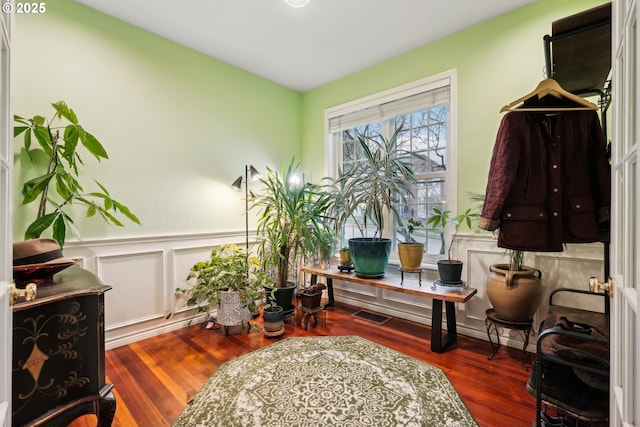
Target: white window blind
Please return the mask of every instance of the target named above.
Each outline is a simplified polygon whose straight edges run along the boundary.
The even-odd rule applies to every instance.
[[[329,133],[351,128],[373,122],[388,119],[401,115],[443,104],[450,103],[450,88],[447,80],[446,86],[441,86],[404,97],[364,108],[328,118]]]

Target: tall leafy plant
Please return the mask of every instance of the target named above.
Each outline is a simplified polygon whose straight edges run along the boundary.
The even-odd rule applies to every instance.
[[[69,212],[70,205],[80,205],[86,207],[86,217],[98,215],[106,222],[118,226],[124,225],[116,216],[119,213],[135,223],[140,224],[139,220],[125,205],[114,199],[104,185],[97,181],[98,191],[86,192],[79,181],[80,169],[84,164],[80,151],[81,146],[99,161],[108,158],[106,150],[96,137],[84,129],[74,111],[63,100],[51,104],[54,110],[51,119],[39,114],[28,119],[15,115],[14,138],[23,135],[23,150],[40,175],[24,183],[22,187],[23,206],[37,201],[38,207],[35,220],[26,228],[24,239],[40,237],[48,228],[52,228],[53,237],[63,247],[68,229],[79,238],[79,233]],[[37,161],[43,154],[47,160],[45,163]]]
[[[325,221],[326,209],[326,202],[317,186],[310,183],[302,182],[296,174],[298,167],[293,158],[287,167],[283,162],[281,172],[267,167],[267,177],[260,180],[264,187],[253,206],[259,209],[257,233],[261,240],[258,247],[258,255],[265,268],[274,272],[277,287],[287,287],[290,270],[317,250],[326,229]]]
[[[417,182],[411,163],[412,158],[425,159],[422,155],[400,149],[398,143],[398,137],[403,128],[397,128],[389,139],[378,133],[371,136],[366,133],[357,133],[357,140],[358,152],[362,152],[362,157],[348,170],[340,170],[338,177],[332,182],[332,191],[334,196],[332,208],[342,223],[351,216],[363,237],[365,237],[369,222],[376,226],[373,238],[381,238],[384,230],[385,223],[384,216],[388,211],[400,222],[400,216],[396,208],[400,202],[406,202],[407,196],[412,190],[412,184]]]

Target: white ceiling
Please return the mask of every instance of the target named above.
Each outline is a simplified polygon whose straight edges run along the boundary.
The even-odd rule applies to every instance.
[[[282,85],[301,92],[312,89],[476,24],[531,3],[536,0],[313,0],[304,8],[293,8],[278,0],[75,0],[80,3]]]

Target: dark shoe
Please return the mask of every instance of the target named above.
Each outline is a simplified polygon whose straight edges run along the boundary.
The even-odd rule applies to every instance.
[[[540,418],[542,427],[566,427],[569,425],[565,423],[565,419],[562,417],[553,417],[548,415],[544,413],[541,413]]]

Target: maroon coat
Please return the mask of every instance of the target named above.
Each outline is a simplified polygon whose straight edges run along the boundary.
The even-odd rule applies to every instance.
[[[528,251],[563,251],[563,243],[582,243],[599,241],[603,228],[608,227],[608,215],[610,204],[610,170],[605,142],[597,113],[591,110],[579,111],[565,111],[556,115],[532,114],[521,112],[510,112],[502,118],[493,152],[482,214],[478,226],[489,231],[500,227],[498,247]]]

